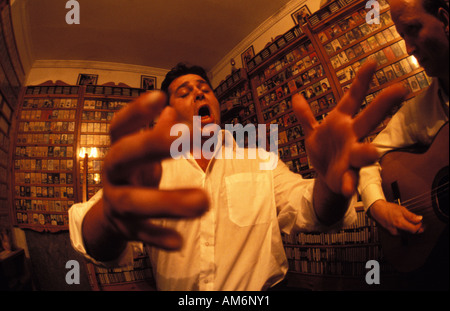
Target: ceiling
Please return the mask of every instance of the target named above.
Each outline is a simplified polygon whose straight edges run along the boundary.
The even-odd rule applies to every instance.
[[[138,65],[164,69],[169,69],[180,61],[202,65],[209,71],[220,61],[239,43],[266,20],[286,5],[291,0],[113,0],[78,0],[80,7],[80,25],[67,25],[65,17],[69,10],[65,8],[66,0],[14,0],[15,4],[20,4],[22,9],[21,18],[25,19],[23,32],[28,41],[28,53],[33,60],[80,60],[110,62]]]

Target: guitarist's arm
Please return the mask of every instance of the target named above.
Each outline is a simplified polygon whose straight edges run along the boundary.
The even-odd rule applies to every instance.
[[[398,235],[400,231],[412,233],[419,233],[423,231],[422,225],[421,221],[422,217],[409,211],[404,207],[395,203],[387,202],[382,189],[381,171],[381,167],[378,162],[360,170],[360,180],[358,188],[360,194],[366,211],[374,220],[394,235]],[[395,149],[416,144],[415,134],[417,127],[417,123],[406,121],[412,119],[413,112],[405,104],[393,117],[386,128],[374,139],[373,143],[377,148],[380,158],[389,151]],[[410,126],[403,126],[407,124]]]
[[[362,169],[360,173],[360,191],[366,210],[370,216],[393,235],[398,235],[400,231],[412,233],[413,234],[423,232],[422,221],[422,217],[409,211],[404,207],[400,205],[386,201],[381,185],[380,166],[377,162],[376,164]]]

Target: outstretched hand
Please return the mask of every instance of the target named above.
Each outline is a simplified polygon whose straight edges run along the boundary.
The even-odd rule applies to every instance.
[[[105,215],[120,233],[128,240],[139,240],[151,245],[167,249],[177,249],[181,247],[181,237],[178,232],[152,224],[151,219],[156,218],[166,217],[173,218],[186,218],[197,217],[208,209],[208,198],[202,190],[193,188],[189,189],[162,190],[158,188],[162,173],[161,160],[170,157],[170,147],[175,138],[170,135],[170,127],[179,122],[177,112],[170,106],[164,107],[167,97],[161,92],[155,91],[147,95],[142,96],[129,105],[116,115],[111,125],[111,137],[112,145],[105,160],[104,171],[105,179],[103,193],[103,206]],[[158,116],[158,120],[152,129],[141,130],[144,125]]]
[[[165,106],[167,98],[162,92],[155,91],[143,95],[117,113],[110,126],[112,144],[104,162],[104,183],[102,200],[93,206],[86,215],[83,224],[83,235],[88,252],[97,259],[106,261],[117,257],[125,247],[127,241],[141,241],[149,245],[168,250],[176,250],[182,246],[182,239],[180,234],[174,230],[156,225],[152,220],[162,218],[191,218],[199,216],[207,210],[209,204],[207,195],[200,189],[185,189],[163,190],[158,188],[162,172],[161,160],[170,157],[170,145],[176,137],[170,136],[170,127],[179,122],[177,112],[171,107]],[[152,128],[143,129],[150,122],[158,117],[156,125]]]
[[[355,193],[358,181],[358,173],[360,168],[374,163],[379,156],[375,147],[369,143],[362,143],[362,139],[366,136],[382,122],[394,105],[401,103],[407,94],[407,89],[400,84],[396,84],[386,89],[371,103],[361,113],[357,114],[368,90],[371,79],[376,69],[376,62],[368,60],[359,70],[351,87],[337,105],[320,124],[316,120],[306,100],[299,93],[293,96],[293,109],[303,128],[305,135],[305,146],[311,162],[318,174],[318,178],[323,179],[328,188],[334,193],[348,198]]]

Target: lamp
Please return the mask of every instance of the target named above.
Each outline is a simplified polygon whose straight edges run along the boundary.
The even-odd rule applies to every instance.
[[[97,147],[91,147],[88,154],[88,149],[84,147],[82,147],[79,152],[79,158],[83,158],[84,164],[84,178],[85,176],[83,191],[83,200],[88,202],[88,163],[89,157],[94,158],[98,157]]]
[[[420,65],[415,56],[411,56],[411,58],[410,58],[415,67],[419,67]]]

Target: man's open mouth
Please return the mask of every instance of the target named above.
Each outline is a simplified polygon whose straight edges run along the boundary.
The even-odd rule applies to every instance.
[[[210,111],[208,106],[204,106],[200,107],[200,108],[198,112],[198,115],[203,118],[204,117],[210,117]]]
[[[201,106],[198,111],[198,116],[202,117],[201,118],[201,123],[204,124],[213,123],[214,121],[214,119],[211,113],[209,106],[205,105],[203,106]]]

